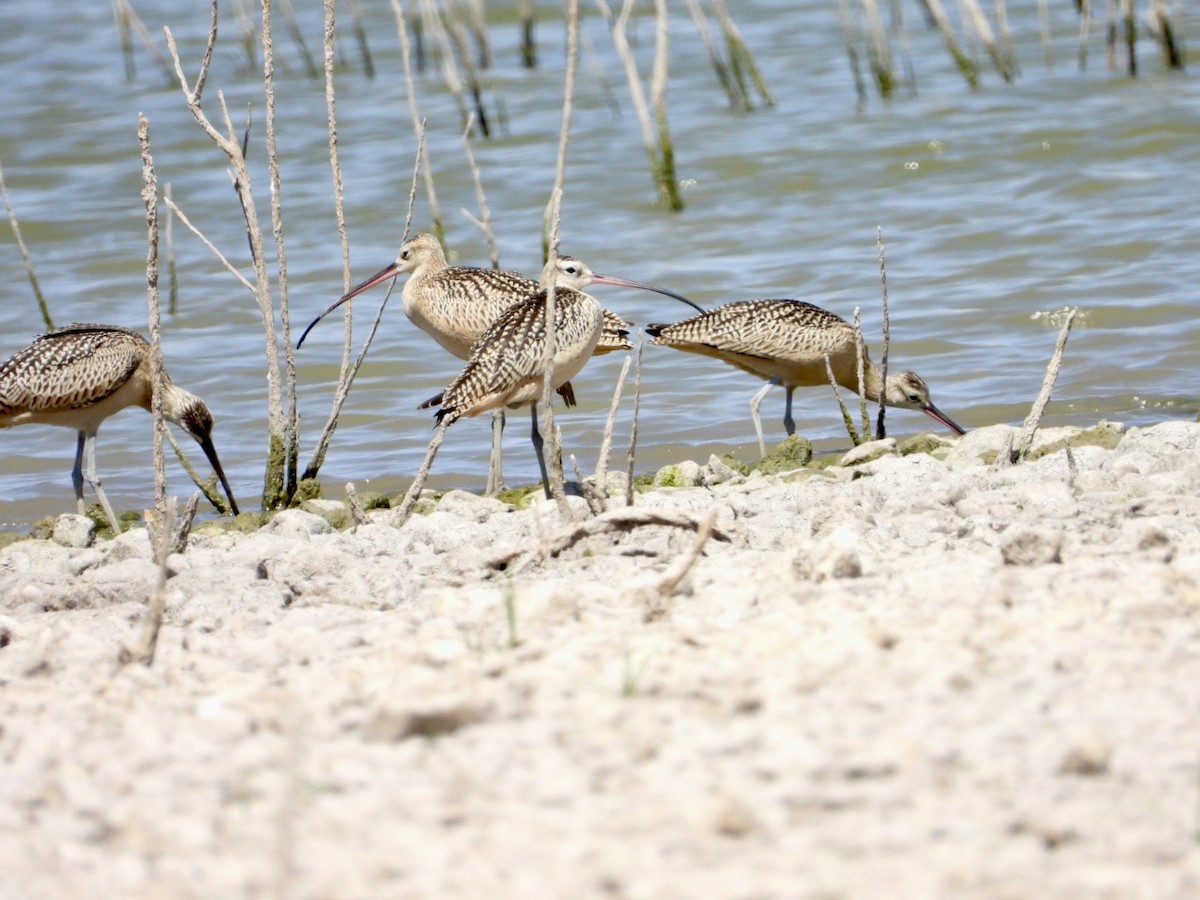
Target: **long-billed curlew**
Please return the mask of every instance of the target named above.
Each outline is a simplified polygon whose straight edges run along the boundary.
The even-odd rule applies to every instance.
[[[792,414],[792,398],[795,387],[829,385],[829,377],[825,362],[827,355],[837,384],[858,393],[859,388],[855,329],[842,318],[815,305],[790,299],[767,299],[733,302],[678,323],[646,325],[652,343],[702,355],[714,357],[768,381],[749,403],[761,453],[766,452],[758,406],[772,385],[782,385],[786,391],[784,425],[788,436],[796,431]],[[885,388],[881,371],[867,356],[864,343],[864,393],[868,400],[878,402],[882,389],[885,405],[922,411],[958,435],[966,432],[932,404],[926,382],[909,370],[888,376]]]
[[[0,428],[42,423],[76,429],[78,440],[72,478],[80,512],[84,512],[83,488],[85,452],[87,459],[86,476],[115,531],[119,523],[104,493],[95,466],[95,437],[103,420],[127,407],[139,406],[150,411],[152,399],[149,344],[139,333],[118,326],[97,324],[73,324],[42,335],[0,366]],[[212,439],[213,416],[202,399],[176,386],[164,372],[163,417],[181,427],[199,443],[220,480],[235,515],[239,512],[231,489],[219,461]]]
[[[297,344],[298,348],[312,328],[329,312],[369,289],[405,273],[411,273],[402,290],[403,308],[408,318],[454,356],[467,361],[472,348],[486,330],[507,308],[539,292],[539,282],[510,270],[449,265],[439,240],[431,234],[421,233],[404,243],[394,261],[347,292],[308,325]],[[558,256],[556,286],[579,291],[594,283],[649,290],[670,296],[702,312],[701,308],[686,298],[664,289],[594,272],[574,257]],[[630,323],[603,308],[603,329],[592,353],[599,354],[632,348],[627,336]],[[499,485],[499,438],[503,425],[502,411],[497,414],[496,434],[488,482],[489,494]],[[576,403],[569,381],[556,386],[568,407]]]
[[[542,395],[548,337],[546,307],[549,282],[555,282],[555,329],[552,384],[558,390],[577,374],[593,354],[605,325],[604,310],[592,296],[573,286],[580,263],[569,257],[558,257],[556,270],[547,262],[537,293],[505,309],[472,347],[466,367],[445,391],[425,403],[421,407],[438,405],[437,421],[448,426],[463,416],[474,416],[489,410],[526,405],[531,407],[531,435],[546,495],[551,495],[537,418],[537,404]]]

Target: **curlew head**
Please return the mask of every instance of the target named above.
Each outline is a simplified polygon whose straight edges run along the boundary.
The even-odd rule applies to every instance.
[[[580,291],[592,284],[620,286],[655,292],[670,297],[688,305],[703,314],[704,310],[688,298],[663,288],[620,278],[595,273],[583,261],[571,256],[559,255],[552,270],[549,261],[541,274],[541,285],[544,290],[547,286],[552,275],[556,288]]]
[[[177,388],[177,396],[165,405],[164,412],[165,417],[175,422],[197,441],[215,471],[229,501],[233,514],[238,515],[239,511],[231,488],[219,460],[211,436],[214,423],[213,416],[201,398]]]
[[[403,243],[395,260],[353,288],[319,314],[306,328],[297,342],[297,350],[302,345],[309,332],[324,317],[347,301],[385,281],[393,279],[404,273],[416,273],[424,267],[432,265],[435,269],[444,268],[447,264],[444,252],[436,237],[430,234],[422,233]]]
[[[960,435],[965,434],[965,430],[952,421],[932,403],[926,382],[914,372],[904,371],[887,377],[885,393],[885,404],[894,407],[912,409],[922,411],[956,434]]]

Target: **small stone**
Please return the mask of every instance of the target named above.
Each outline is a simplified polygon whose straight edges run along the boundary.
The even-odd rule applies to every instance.
[[[300,509],[318,516],[325,520],[332,528],[340,530],[350,527],[353,523],[347,504],[337,500],[315,499],[304,500],[300,505]]]
[[[333,533],[334,529],[326,520],[315,514],[299,509],[288,509],[278,512],[262,530],[286,537],[310,537],[316,535]]]
[[[711,455],[707,464],[702,471],[702,477],[704,485],[714,485],[729,482],[737,483],[745,480],[744,474],[731,466],[726,462],[715,455]]]
[[[52,540],[63,546],[74,548],[85,548],[90,546],[94,541],[96,533],[96,524],[90,517],[74,514],[65,514],[59,516],[55,519],[52,533]]]
[[[775,474],[794,470],[805,466],[812,458],[813,450],[811,441],[799,435],[793,434],[769,451],[754,468],[764,475]]]
[[[653,482],[654,487],[696,487],[702,478],[700,465],[690,459],[677,464],[664,466],[656,472]]]
[[[1092,777],[1103,775],[1108,772],[1112,751],[1110,746],[1099,740],[1088,740],[1080,743],[1071,748],[1063,757],[1058,770],[1059,774]]]
[[[1015,527],[1007,530],[1002,538],[1000,548],[1004,564],[1028,566],[1055,563],[1061,563],[1061,555],[1063,536],[1061,532],[1023,527]]]
[[[370,743],[395,743],[411,737],[423,737],[430,738],[452,733],[462,728],[482,720],[487,714],[487,708],[470,701],[452,701],[443,704],[420,709],[401,710],[389,709],[379,710],[363,725],[362,734],[364,740]]]
[[[810,547],[798,553],[793,562],[793,569],[803,578],[817,582],[829,579],[856,578],[863,574],[862,562],[858,551],[858,537],[850,528],[840,527]]]
[[[841,459],[839,465],[846,467],[860,465],[887,456],[894,456],[898,454],[895,438],[885,438],[880,440],[863,443],[850,450]]]

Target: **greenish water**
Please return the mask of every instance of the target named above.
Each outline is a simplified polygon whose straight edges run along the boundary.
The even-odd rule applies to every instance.
[[[1082,307],[1046,424],[1087,424],[1104,417],[1137,425],[1199,411],[1197,285],[1200,281],[1200,92],[1192,75],[1164,72],[1148,39],[1140,43],[1142,78],[1105,70],[1102,28],[1095,29],[1088,70],[1076,67],[1077,20],[1069,3],[1052,13],[1054,69],[1045,67],[1035,4],[1009,5],[1022,74],[1012,86],[986,71],[980,91],[968,91],[939,42],[911,9],[909,45],[917,92],[858,105],[835,11],[826,3],[749,2],[730,6],[778,104],[746,114],[730,111],[686,14],[672,19],[670,119],[686,210],[676,215],[657,207],[627,89],[602,21],[588,11],[565,191],[562,247],[602,272],[668,286],[706,306],[758,297],[804,298],[850,318],[857,306],[877,359],[881,316],[876,228],[886,240],[892,367],[912,368],[927,379],[937,405],[967,428],[1022,420],[1040,386],[1064,307]],[[193,221],[249,274],[240,214],[221,153],[197,128],[178,91],[139,45],[137,78],[127,81],[109,4],[56,5],[8,0],[0,17],[0,163],[40,280],[57,321],[89,320],[145,327],[145,233],[136,129],[138,112],[148,115],[158,176]],[[266,392],[259,312],[252,299],[181,224],[175,223],[180,308],[164,322],[167,363],[176,381],[206,398],[217,418],[216,444],[231,480],[248,508],[260,493],[266,446]],[[540,68],[521,69],[510,4],[492,4],[494,65],[484,96],[500,127],[491,140],[474,142],[503,265],[535,274],[540,268],[540,227],[554,172],[563,76],[562,27],[542,10]],[[365,78],[349,38],[340,45],[348,64],[336,77],[339,133],[354,281],[390,261],[401,235],[414,149],[390,4],[362,3],[378,76]],[[364,489],[399,490],[412,477],[431,433],[432,418],[415,406],[448,383],[460,366],[408,322],[395,297],[348,402],[321,475],[333,496],[351,479]],[[343,288],[326,145],[323,85],[304,78],[296,47],[277,23],[279,130],[292,315],[300,329]],[[715,453],[755,454],[747,403],[760,383],[719,363],[648,346],[644,359],[638,469]],[[19,524],[71,507],[72,434],[30,426],[0,433],[0,521]],[[418,81],[439,198],[457,262],[486,265],[486,243],[459,209],[479,214],[455,103],[433,70]],[[109,496],[120,510],[151,504],[150,417],[131,410],[105,424],[97,456]],[[256,104],[251,173],[260,210],[268,210],[260,76],[245,61],[229,11],[205,96],[211,115],[223,90],[240,129],[247,101]],[[340,318],[316,328],[298,356],[304,466],[328,411],[342,339]],[[615,355],[592,362],[575,384],[581,407],[558,417],[567,450],[592,470],[620,357]],[[0,356],[8,357],[43,328],[7,228],[0,240]],[[490,429],[486,418],[456,424],[440,453],[431,486],[482,488]],[[207,6],[138,3],[138,11],[155,37],[169,24],[194,76],[208,21]],[[811,389],[797,395],[796,421],[821,450],[847,444],[829,393]],[[682,307],[654,296],[595,288],[598,299],[638,323],[681,317]],[[513,416],[505,461],[510,484],[535,478],[525,415]],[[782,390],[762,405],[771,437],[781,439]],[[888,417],[898,435],[933,424],[913,412]],[[380,292],[357,304],[356,343],[364,336]],[[310,48],[319,53],[320,12],[300,17]],[[627,392],[615,443],[622,457],[632,408]],[[653,42],[648,21],[634,29],[643,61]],[[187,479],[172,465],[171,489],[187,494]],[[429,205],[420,200],[414,225],[429,227]],[[1193,10],[1183,33],[1200,33]]]

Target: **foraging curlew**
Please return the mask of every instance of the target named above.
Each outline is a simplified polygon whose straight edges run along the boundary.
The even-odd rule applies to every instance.
[[[731,303],[674,324],[649,324],[645,329],[653,338],[652,343],[702,355],[714,357],[768,381],[749,403],[762,455],[766,453],[758,405],[774,383],[786,389],[784,425],[788,436],[795,432],[791,400],[796,387],[829,385],[829,378],[824,359],[827,355],[837,384],[858,393],[856,336],[853,326],[834,314],[806,302],[787,299],[764,299]],[[958,435],[966,432],[932,404],[926,383],[910,370],[888,376],[884,396],[885,405],[922,411]],[[881,370],[868,358],[864,344],[864,393],[868,400],[877,402],[884,387]]]
[[[379,284],[405,273],[411,273],[401,293],[405,315],[451,354],[465,361],[486,329],[508,308],[540,292],[540,283],[514,271],[449,265],[437,237],[422,233],[405,242],[394,261],[343,295],[308,325],[297,344],[298,348],[319,320],[345,302]],[[670,296],[703,313],[703,309],[682,296],[657,287],[595,273],[580,260],[559,255],[555,286],[580,291],[591,284],[604,284],[648,290]],[[593,353],[598,354],[633,348],[627,337],[630,325],[613,312],[602,309],[604,324]],[[499,440],[503,425],[502,409],[496,416],[494,443],[487,490],[490,494],[500,485]],[[576,404],[572,388],[568,381],[555,386],[568,407]]]
[[[95,437],[103,420],[131,405],[151,410],[152,394],[149,344],[139,333],[114,325],[72,324],[40,336],[0,367],[0,428],[36,423],[64,426],[79,432],[72,478],[80,512],[84,513],[83,486],[83,459],[87,455],[87,478],[115,531],[119,523],[104,493],[95,466]],[[213,417],[202,399],[176,386],[164,372],[163,417],[181,427],[199,443],[220,480],[235,516],[238,509],[211,438]]]

